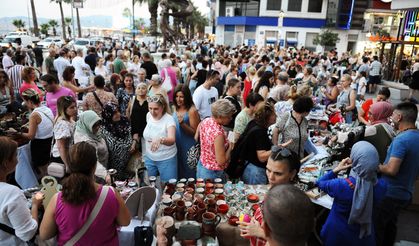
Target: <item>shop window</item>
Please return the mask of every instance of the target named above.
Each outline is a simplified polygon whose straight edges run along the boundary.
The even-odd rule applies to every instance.
[[[321,12],[322,10],[322,6],[323,0],[309,0],[308,8],[308,12],[322,13]]]
[[[282,0],[267,0],[267,10],[281,10],[281,8]]]
[[[297,39],[298,33],[299,32],[286,32],[286,37],[289,38]]]
[[[226,33],[227,32],[234,32],[235,30],[235,26],[233,25],[225,25],[224,29]]]
[[[379,25],[383,24],[384,22],[384,17],[375,17],[374,20],[374,24]]]
[[[306,48],[311,47],[316,47],[316,46],[313,41],[314,41],[314,40],[318,35],[318,33],[306,33],[306,39],[305,46]]]
[[[256,26],[251,25],[253,26],[247,25],[245,27],[245,32],[256,32]]]
[[[301,12],[302,2],[302,0],[292,0],[294,1],[289,1],[288,4],[288,11],[294,11]]]

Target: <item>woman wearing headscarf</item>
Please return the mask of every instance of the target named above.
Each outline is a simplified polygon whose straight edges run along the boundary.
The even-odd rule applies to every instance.
[[[102,114],[103,124],[102,132],[107,146],[109,157],[108,168],[112,168],[117,170],[116,176],[118,180],[124,180],[128,178],[134,176],[126,170],[131,154],[136,150],[131,148],[134,142],[131,136],[131,129],[130,124],[127,117],[121,115],[116,104],[110,103],[106,103],[104,107]]]
[[[96,150],[98,164],[97,165],[95,175],[101,178],[105,179],[107,173],[105,168],[108,164],[108,155],[109,157],[107,146],[105,141],[102,137],[100,133],[101,119],[95,112],[91,110],[87,110],[80,114],[79,119],[76,123],[76,128],[74,134],[74,143],[83,142],[87,142],[94,146]]]
[[[393,108],[390,102],[384,101],[380,101],[382,102],[377,102],[371,105],[369,112],[368,111],[370,125],[367,126],[365,130],[365,140],[374,145],[377,150],[379,155],[379,159],[380,163],[383,163],[386,157],[388,147],[389,147],[395,135],[393,128],[389,123],[389,118],[393,112]]]
[[[339,165],[319,179],[317,183],[320,189],[324,191],[334,199],[333,205],[329,215],[321,231],[321,237],[325,246],[334,245],[355,245],[359,246],[366,245],[375,245],[375,240],[373,224],[373,209],[384,197],[386,190],[386,184],[384,180],[377,177],[377,168],[379,164],[378,153],[373,145],[365,141],[360,141],[353,146],[350,157],[341,161]],[[337,177],[338,173],[351,167],[353,167],[347,179]]]

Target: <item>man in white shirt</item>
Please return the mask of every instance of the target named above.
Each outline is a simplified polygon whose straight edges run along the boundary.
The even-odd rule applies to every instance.
[[[380,75],[381,75],[382,64],[378,61],[378,56],[373,56],[373,61],[370,65],[369,78],[368,85],[369,83],[369,93],[370,93],[374,94],[377,87],[377,84],[381,83]]]
[[[200,86],[196,89],[193,95],[193,101],[198,111],[201,120],[211,116],[212,115],[211,110],[211,104],[215,102],[219,98],[218,91],[214,86],[220,81],[220,73],[212,69],[208,74],[205,82]]]
[[[67,55],[67,51],[63,49],[61,49],[59,53],[59,57],[58,58],[54,60],[53,65],[54,63],[54,67],[57,72],[58,80],[59,78],[60,84],[63,80],[63,77],[62,77],[64,69],[68,66],[72,66],[71,65],[69,61],[66,57]]]
[[[13,50],[12,49],[9,49],[6,51],[6,55],[3,57],[2,62],[3,67],[6,73],[7,73],[10,68],[14,66],[14,64],[12,58],[13,54]]]
[[[73,78],[77,79],[80,85],[87,86],[88,84],[88,77],[86,74],[86,72],[90,71],[90,69],[89,65],[85,63],[83,56],[83,49],[77,49],[77,56],[72,60],[71,64],[75,69],[75,77]]]

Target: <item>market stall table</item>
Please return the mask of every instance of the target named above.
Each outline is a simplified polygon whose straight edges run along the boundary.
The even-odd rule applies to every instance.
[[[186,186],[181,183],[172,184],[166,187],[160,205],[157,216],[157,220],[169,216],[173,218],[176,230],[185,225],[193,225],[203,227],[199,218],[205,211],[209,211],[220,217],[220,223],[217,225],[213,235],[214,239],[218,241],[220,245],[248,245],[249,241],[240,236],[240,231],[237,226],[231,225],[231,218],[239,218],[247,214],[251,216],[268,191],[268,185],[245,185],[241,182],[234,184],[229,183],[225,184],[207,182],[203,183],[198,183]],[[313,203],[320,205],[326,209],[331,209],[334,200],[328,195],[324,195],[317,199],[311,199]],[[222,204],[227,204],[227,211],[220,211]],[[199,213],[200,203],[204,204],[202,208],[204,211]],[[195,213],[196,211],[197,216],[189,216],[189,213]],[[189,191],[193,197],[192,201],[190,196],[186,195]],[[206,241],[208,236],[202,236]],[[178,201],[182,201],[180,206]],[[202,228],[205,233],[205,228]],[[175,235],[174,240],[177,239]]]
[[[131,222],[128,226],[121,227],[119,231],[118,230],[119,243],[120,245],[129,246],[134,246],[135,244],[134,235],[134,231],[136,227],[153,227],[157,214],[160,200],[161,198],[161,194],[158,189],[155,188],[156,193],[156,197],[152,205],[147,211],[145,214],[144,218],[142,220],[137,217],[132,217]]]

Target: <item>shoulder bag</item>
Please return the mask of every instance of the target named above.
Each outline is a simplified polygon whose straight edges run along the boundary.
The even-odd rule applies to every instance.
[[[197,143],[190,148],[187,152],[186,154],[187,156],[187,161],[186,159],[187,164],[191,169],[196,170],[197,165],[200,158],[200,149],[201,151],[200,144],[200,137],[198,134],[198,139]],[[200,128],[200,124],[198,127],[198,132]]]
[[[165,78],[162,84],[162,88],[168,93],[173,89],[173,86],[171,82],[171,79],[167,71],[167,68],[164,68]]]

